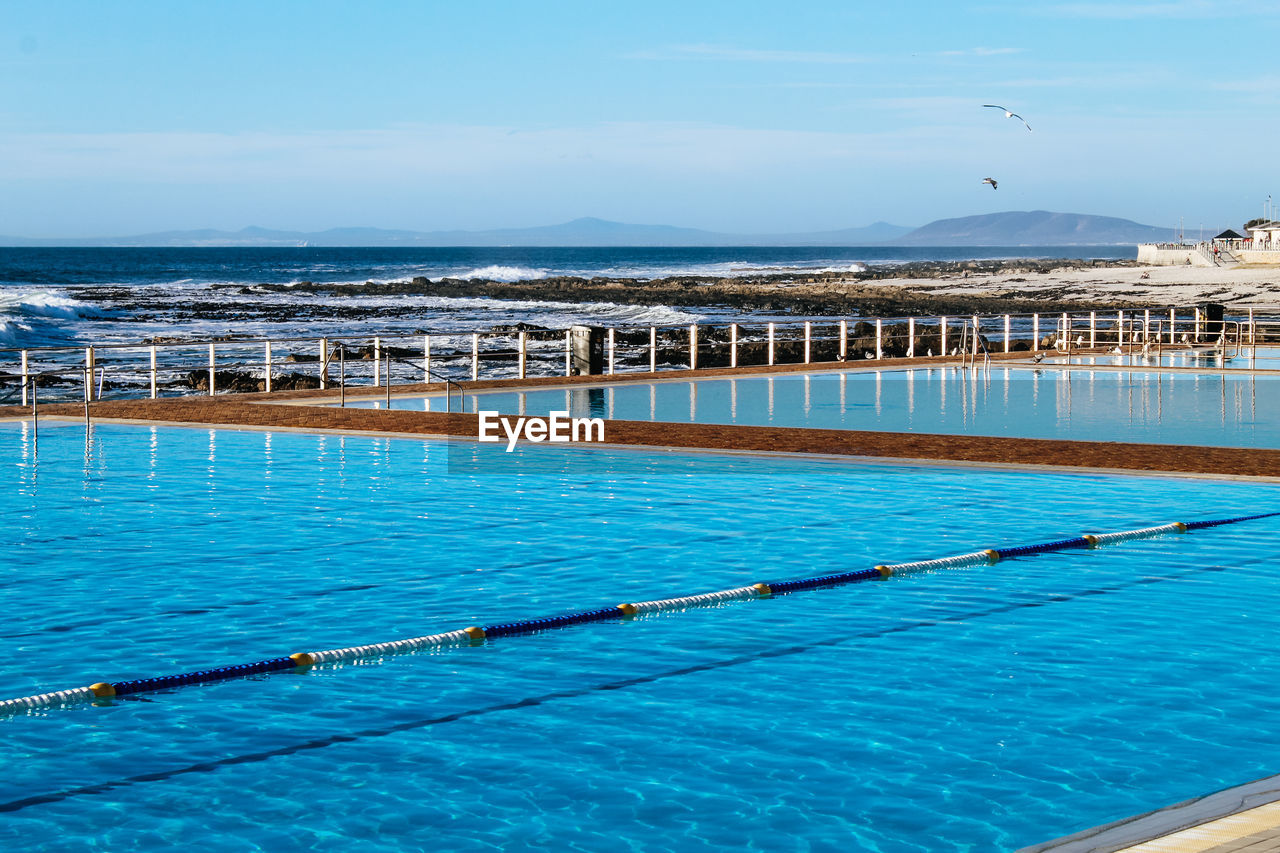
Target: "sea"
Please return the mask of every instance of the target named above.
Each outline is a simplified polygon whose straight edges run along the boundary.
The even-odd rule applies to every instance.
[[[554,276],[619,277],[643,280],[677,276],[745,277],[776,274],[858,271],[870,266],[937,260],[1036,258],[1135,258],[1136,246],[929,247],[561,247],[405,248],[0,248],[0,351],[25,349],[221,338],[265,338],[422,333],[456,334],[522,323],[557,329],[582,322],[607,325],[661,325],[766,318],[725,307],[554,302],[539,298],[537,281]],[[407,281],[416,277],[478,279],[529,283],[528,299],[445,298],[416,295],[337,295],[289,286],[304,282],[354,284]]]

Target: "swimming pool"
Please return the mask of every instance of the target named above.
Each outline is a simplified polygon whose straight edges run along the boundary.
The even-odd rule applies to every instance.
[[[1158,353],[1153,350],[1144,356],[1140,352],[1126,353],[1101,353],[1066,356],[1050,354],[1047,360],[1053,363],[1143,368],[1160,367],[1199,370],[1232,370],[1237,369],[1280,370],[1280,348],[1272,346],[1261,346],[1251,349],[1247,347],[1228,347],[1225,352],[1214,351],[1211,344],[1207,343],[1196,348],[1166,349]]]
[[[1274,772],[1280,707],[1269,676],[1280,662],[1280,520],[1265,520],[1101,549],[1006,560],[997,565],[569,629],[375,661],[242,679],[36,713],[3,721],[0,837],[9,847],[169,849],[194,835],[209,850],[394,849],[727,849],[929,851],[1011,849]],[[27,427],[2,424],[0,454],[12,484],[0,499],[7,564],[0,607],[8,653],[0,687],[4,697],[118,678],[140,677],[641,599],[1176,520],[1274,509],[1278,485],[539,446],[507,454],[494,446],[377,438],[126,426],[41,426],[37,456]]]
[[[568,410],[571,415],[636,420],[786,426],[823,428],[1238,447],[1280,447],[1280,377],[1263,375],[1148,372],[1011,367],[967,371],[952,367],[844,371],[622,383],[602,386],[474,393],[466,395],[465,411],[496,410],[506,414],[544,415],[553,410]],[[446,401],[441,397],[392,398],[392,407],[443,411]],[[347,401],[348,406],[384,407],[385,400]]]

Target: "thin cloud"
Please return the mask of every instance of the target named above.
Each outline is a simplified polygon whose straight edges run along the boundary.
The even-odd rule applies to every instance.
[[[948,57],[974,56],[981,57],[1017,54],[1026,52],[1027,48],[1007,47],[996,48],[982,47],[975,47],[966,49],[942,51],[936,55]]]
[[[629,54],[627,58],[658,61],[701,60],[768,63],[818,64],[856,64],[870,61],[869,57],[853,54],[805,51],[749,49],[707,44],[672,45],[661,49]]]
[[[1042,7],[1041,11],[1049,15],[1083,18],[1108,19],[1184,18],[1218,18],[1243,16],[1274,15],[1277,11],[1275,5],[1242,0],[1235,2],[1224,0],[1162,0],[1158,2],[1119,2],[1113,3],[1091,2],[1063,3]]]

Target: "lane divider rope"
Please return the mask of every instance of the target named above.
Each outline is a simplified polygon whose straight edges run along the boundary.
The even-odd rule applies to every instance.
[[[1127,531],[1091,534],[1034,545],[991,549],[936,559],[881,565],[872,568],[792,580],[756,583],[749,586],[688,596],[622,604],[550,617],[481,626],[383,643],[293,654],[255,662],[172,675],[118,682],[100,682],[87,686],[0,701],[0,715],[61,705],[207,683],[265,673],[302,670],[317,665],[495,639],[611,619],[619,619],[787,594],[799,591],[921,573],[994,564],[1002,560],[1079,548],[1088,549],[1276,516],[1280,511],[1224,519],[1179,522]]]

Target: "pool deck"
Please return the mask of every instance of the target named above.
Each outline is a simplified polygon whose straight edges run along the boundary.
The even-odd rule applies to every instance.
[[[606,444],[683,449],[794,453],[884,459],[1204,475],[1234,477],[1280,478],[1280,450],[913,433],[611,420],[605,426]],[[92,420],[135,421],[239,427],[477,438],[479,417],[473,414],[300,405],[337,402],[343,391],[334,389],[94,402],[88,408]],[[467,392],[504,388],[541,388],[842,370],[872,367],[845,363],[813,363],[730,369],[708,369],[615,375],[493,380],[459,383]],[[83,403],[40,405],[41,417],[84,418]],[[955,364],[951,359],[887,359],[876,363],[876,369]],[[444,383],[395,385],[396,396],[444,393]],[[368,385],[346,390],[347,399],[382,399],[383,394]],[[30,409],[0,406],[0,419],[30,418]]]
[[[1261,853],[1280,850],[1280,776],[1274,776],[1046,842],[1023,848],[1016,853]]]

